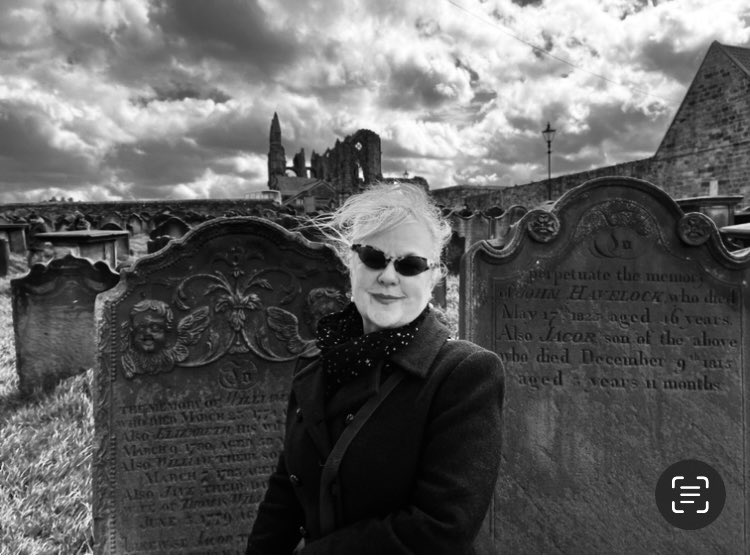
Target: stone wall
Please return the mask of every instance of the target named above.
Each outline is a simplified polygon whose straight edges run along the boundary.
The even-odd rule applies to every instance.
[[[452,209],[460,209],[466,207],[470,210],[481,211],[496,206],[506,210],[514,205],[533,207],[544,203],[548,197],[548,181],[544,180],[515,186],[485,188],[466,186],[452,187],[430,191],[438,203]],[[657,175],[654,171],[654,158],[648,158],[561,176],[553,177],[551,181],[552,199],[557,199],[563,193],[591,179],[610,176],[633,177],[655,183]]]
[[[730,53],[738,49],[713,43],[708,52],[654,157],[653,170],[657,183],[661,184],[675,198],[708,195],[711,181],[718,181],[718,195],[749,195],[750,190],[750,78],[731,57]]]
[[[709,49],[657,150],[652,157],[551,178],[552,199],[557,199],[563,193],[591,179],[608,176],[630,177],[645,180],[659,186],[674,199],[713,195],[742,195],[746,200],[739,207],[750,204],[750,98],[749,49],[725,46],[714,42]],[[546,180],[510,187],[495,186],[483,191],[482,187],[460,186],[432,191],[439,203],[453,209],[467,207],[471,210],[481,210],[495,205],[504,208],[518,203],[533,208],[548,199]],[[715,192],[710,191],[713,182],[716,188]]]

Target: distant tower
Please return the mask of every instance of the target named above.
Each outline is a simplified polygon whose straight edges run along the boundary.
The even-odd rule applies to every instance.
[[[276,183],[274,176],[279,175],[284,176],[286,171],[286,161],[285,152],[281,140],[281,131],[278,117],[275,111],[270,127],[268,161],[268,186],[273,187]]]

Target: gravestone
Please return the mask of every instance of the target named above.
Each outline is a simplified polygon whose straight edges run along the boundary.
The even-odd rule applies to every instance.
[[[726,196],[710,196],[694,197],[677,199],[676,202],[684,212],[701,212],[711,218],[716,224],[718,228],[735,224],[735,207],[745,198],[741,195],[730,195]]]
[[[100,227],[101,231],[127,232],[127,235],[121,235],[116,238],[116,259],[118,264],[129,259],[130,255],[130,238],[131,232],[114,222],[107,222]]]
[[[58,258],[66,254],[72,254],[95,261],[101,260],[107,262],[113,269],[119,260],[118,250],[125,253],[126,258],[129,254],[129,235],[128,231],[86,230],[71,230],[36,234],[34,243],[29,251],[34,252],[44,251],[45,243],[51,243]]]
[[[112,288],[120,278],[103,262],[93,263],[87,259],[67,255],[46,264],[34,264],[26,276],[11,280],[13,320],[17,361],[16,365],[21,393],[29,393],[36,387],[50,388],[62,379],[85,371],[93,367],[95,359],[94,304],[97,294]]]
[[[162,235],[155,238],[151,238],[147,240],[147,254],[155,253],[165,247],[168,243],[174,239],[173,237],[166,235]]]
[[[432,303],[441,307],[444,309],[447,307],[447,282],[444,276],[434,287],[432,291],[431,303]]]
[[[3,277],[7,276],[10,264],[10,253],[9,244],[7,240],[0,238],[0,277]]]
[[[466,247],[469,247],[478,241],[488,239],[490,232],[490,218],[486,217],[480,212],[472,212],[465,210],[461,210],[450,214],[447,218],[454,233],[465,239]]]
[[[99,230],[108,231],[122,231],[126,228],[124,228],[118,223],[110,221],[103,224],[98,228]]]
[[[192,228],[179,217],[170,216],[169,217],[160,222],[157,227],[152,230],[149,235],[151,239],[155,239],[161,236],[169,236],[173,238],[179,238],[186,234]]]
[[[111,223],[119,225],[120,229],[124,229],[123,224],[124,226],[125,221],[123,216],[119,212],[113,211],[109,211],[89,221],[96,226],[96,229],[109,229],[107,228],[101,227],[105,224]]]
[[[10,251],[17,254],[25,254],[27,247],[27,233],[30,225],[26,223],[15,223],[13,224],[0,224],[0,237],[8,241]]]
[[[200,225],[159,253],[143,257],[122,272],[121,284],[96,302],[99,354],[94,395],[95,427],[93,482],[93,511],[96,553],[209,553],[236,554],[244,551],[257,508],[282,448],[288,395],[296,360],[318,354],[313,333],[319,317],[344,307],[347,277],[330,247],[308,241],[262,218],[219,218]]]
[[[137,235],[143,233],[144,229],[144,225],[143,220],[138,214],[133,213],[128,217],[126,225],[126,229],[128,229],[132,235]]]
[[[527,211],[525,207],[518,205],[513,205],[504,213],[500,216],[493,219],[490,224],[490,235],[489,237],[494,245],[504,245],[510,233],[511,227],[520,220]]]
[[[464,254],[467,247],[466,240],[453,230],[449,241],[443,249],[441,256],[441,262],[445,264],[450,275],[457,275],[460,271],[460,263],[461,259]]]
[[[610,177],[590,181],[564,194],[549,211],[534,208],[521,219],[511,240],[500,250],[485,242],[470,248],[462,267],[460,335],[498,353],[505,363],[506,389],[500,477],[493,500],[491,526],[500,553],[513,554],[748,554],[748,496],[747,365],[743,350],[749,347],[746,319],[748,310],[747,285],[750,258],[731,255],[721,243],[715,224],[702,213],[685,213],[658,187],[633,179]],[[698,530],[682,530],[664,520],[655,502],[657,479],[673,464],[688,459],[704,462],[719,472],[726,489],[726,502],[717,520]]]

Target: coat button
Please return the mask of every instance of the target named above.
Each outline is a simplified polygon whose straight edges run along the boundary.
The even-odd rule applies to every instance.
[[[301,408],[297,408],[295,412],[296,414],[297,421],[300,422],[303,420],[303,412]]]
[[[302,537],[307,537],[308,533],[305,527],[304,526],[300,526],[299,528],[299,532]]]
[[[289,479],[292,485],[296,487],[300,486],[301,484],[300,478],[293,474],[289,475]]]
[[[344,421],[345,425],[349,425],[354,419],[354,414],[350,413],[348,413],[345,417]]]

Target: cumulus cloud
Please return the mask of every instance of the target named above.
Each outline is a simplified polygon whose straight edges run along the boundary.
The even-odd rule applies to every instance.
[[[750,41],[750,18],[743,0],[600,0],[596,2],[520,0],[442,0],[437,2],[340,0],[299,4],[298,0],[74,0],[8,0],[0,4],[0,201],[67,195],[83,199],[180,198],[239,196],[265,187],[269,124],[274,111],[279,113],[287,158],[304,147],[307,158],[363,127],[381,134],[384,175],[423,175],[434,188],[459,183],[518,184],[546,177],[546,146],[540,132],[548,120],[558,131],[553,148],[553,170],[562,174],[649,156],[655,150],[712,40],[743,46]]]

